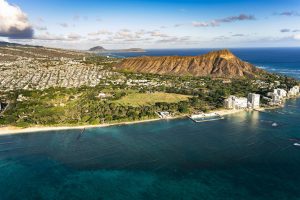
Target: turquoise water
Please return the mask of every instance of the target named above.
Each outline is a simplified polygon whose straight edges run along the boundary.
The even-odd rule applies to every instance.
[[[165,199],[231,199],[243,200],[252,199],[269,199],[273,200],[300,199],[300,147],[292,145],[300,136],[300,100],[290,100],[283,109],[273,110],[266,112],[241,113],[229,116],[222,120],[203,123],[195,123],[187,119],[160,121],[139,124],[89,129],[80,137],[80,130],[59,131],[1,136],[0,141],[0,200],[29,199],[91,199],[100,200]],[[271,126],[275,121],[279,126]]]

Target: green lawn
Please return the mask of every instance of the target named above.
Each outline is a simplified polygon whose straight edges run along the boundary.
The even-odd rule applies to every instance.
[[[158,92],[154,93],[132,93],[125,96],[118,100],[114,101],[116,103],[123,105],[139,106],[146,105],[152,105],[158,102],[174,103],[182,101],[186,101],[192,96],[177,94],[165,93],[161,92]]]

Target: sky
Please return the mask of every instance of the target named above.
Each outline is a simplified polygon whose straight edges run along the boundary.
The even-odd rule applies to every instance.
[[[25,44],[84,50],[96,46],[102,46],[108,49],[131,48],[159,49],[166,48],[213,48],[254,47],[300,47],[300,0],[171,0],[62,0],[0,0],[0,40]]]

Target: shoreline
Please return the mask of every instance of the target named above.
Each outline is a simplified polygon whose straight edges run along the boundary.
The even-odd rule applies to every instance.
[[[71,126],[41,126],[34,126],[26,128],[22,128],[14,126],[8,126],[0,127],[0,136],[5,135],[19,134],[26,133],[44,132],[51,131],[72,130],[78,130],[86,128],[86,129],[93,128],[100,128],[114,126],[129,125],[141,123],[151,122],[163,120],[170,120],[184,118],[188,117],[188,115],[179,115],[181,116],[176,116],[165,119],[157,118],[141,120],[124,122],[119,122],[107,124],[91,125],[81,125],[75,126],[77,125]],[[223,109],[219,110],[212,111],[209,113],[216,113],[222,116],[224,116],[238,113],[246,111],[247,110],[232,110]]]
[[[44,132],[51,131],[72,130],[86,129],[93,128],[101,128],[113,126],[129,125],[142,123],[158,121],[165,120],[170,120],[184,118],[188,117],[188,115],[180,115],[178,116],[170,117],[166,119],[157,118],[141,120],[134,121],[120,122],[110,123],[106,124],[92,125],[78,125],[71,126],[73,125],[59,126],[35,126],[26,128],[22,128],[14,126],[8,126],[0,127],[0,136],[27,133]],[[236,114],[243,112],[247,112],[251,110],[249,110],[244,109],[238,110],[218,109],[220,110],[213,110],[207,113],[215,113],[221,116],[224,116]],[[258,109],[254,109],[253,111],[263,112],[267,110],[269,110],[281,108],[285,106],[275,106],[273,107],[262,107]]]
[[[25,133],[44,132],[51,131],[70,130],[76,130],[94,128],[100,128],[112,126],[128,125],[140,123],[151,122],[161,120],[160,118],[153,118],[155,119],[150,119],[127,122],[119,122],[108,124],[90,125],[86,125],[62,126],[34,126],[26,128],[22,128],[14,126],[10,126],[0,127],[0,136],[3,135],[18,134]],[[169,118],[172,119],[176,119],[174,118]]]
[[[247,111],[246,112],[249,110],[239,109],[241,110],[233,110],[225,109],[221,109],[219,110],[211,111],[208,113],[215,113],[221,116],[223,116],[235,114],[239,113]]]

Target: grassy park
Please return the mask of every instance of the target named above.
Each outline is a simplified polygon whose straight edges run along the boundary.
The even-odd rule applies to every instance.
[[[171,103],[176,103],[182,101],[186,101],[192,96],[178,94],[170,93],[158,92],[154,92],[156,93],[132,93],[125,96],[118,100],[117,100],[113,102],[120,104],[121,105],[128,105],[138,107],[138,106],[153,105],[158,102]]]

